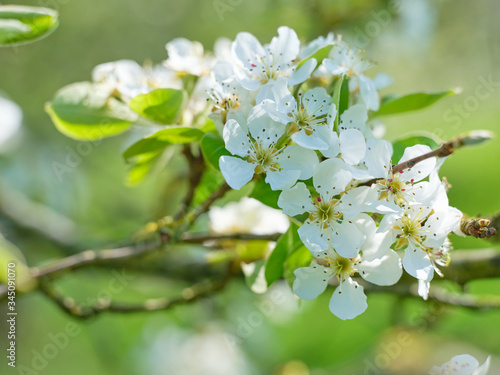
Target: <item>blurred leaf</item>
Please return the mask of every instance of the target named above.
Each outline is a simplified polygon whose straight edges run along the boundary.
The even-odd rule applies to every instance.
[[[208,133],[201,139],[201,149],[205,159],[208,163],[218,170],[220,170],[219,165],[219,160],[221,156],[226,155],[231,155],[231,153],[225,148],[225,144],[222,138],[216,133]]]
[[[143,157],[135,161],[135,163],[128,172],[127,175],[126,184],[129,186],[133,186],[138,184],[142,182],[147,176],[159,171],[163,170],[170,160],[175,153],[176,152],[175,148],[164,148],[163,150],[155,153],[150,154],[147,158]]]
[[[242,263],[242,269],[247,284],[253,292],[258,293],[264,293],[267,288],[265,281],[263,278],[264,264],[265,264],[264,260],[259,260],[254,262],[246,264],[247,263]]]
[[[297,70],[298,69],[305,63],[309,60],[313,58],[315,58],[317,62],[316,68],[318,68],[326,57],[328,57],[328,56],[330,52],[333,47],[333,45],[328,45],[316,51],[315,53],[301,61],[297,66]]]
[[[213,168],[206,168],[204,172],[200,183],[195,190],[193,201],[193,205],[197,206],[201,204],[215,191],[221,186],[224,181],[224,179],[220,171]]]
[[[29,43],[46,37],[56,29],[59,23],[58,18],[58,12],[52,9],[37,7],[14,5],[0,5],[0,46],[11,46]]]
[[[397,140],[393,142],[393,154],[392,159],[394,163],[400,160],[403,155],[406,148],[419,144],[426,145],[433,149],[434,149],[440,146],[440,141],[436,139],[435,135],[431,133],[424,133],[420,134],[416,134],[402,139]]]
[[[101,85],[93,84],[89,82],[81,82],[69,85],[59,90],[56,94],[52,102],[46,104],[45,109],[50,116],[56,127],[60,132],[73,139],[89,141],[117,135],[129,129],[131,123],[137,119],[137,116],[123,103],[114,98],[107,97],[106,92]]]
[[[299,227],[295,222],[291,222],[288,230],[278,240],[275,247],[266,263],[265,276],[268,287],[283,276],[284,264],[288,255],[292,253],[300,247],[303,246],[297,231]]]
[[[249,197],[256,199],[270,207],[277,209],[281,209],[277,204],[279,196],[281,192],[276,190],[272,190],[269,184],[265,182],[264,178],[260,177],[259,179],[255,181],[255,187]]]
[[[133,158],[134,158],[144,161],[149,159],[171,144],[184,144],[198,141],[203,137],[204,133],[199,129],[188,127],[182,127],[171,127],[159,131],[145,138],[140,140],[129,147],[123,154],[124,158],[128,161]]]
[[[387,115],[419,110],[430,106],[442,98],[452,95],[456,93],[453,89],[447,91],[432,93],[415,93],[399,97],[392,96],[383,98],[380,108],[374,115],[375,116]]]
[[[15,246],[0,235],[0,268],[3,272],[0,272],[0,283],[8,285],[8,269],[13,270],[16,290],[23,292],[31,291],[36,285],[36,280],[33,279],[31,275],[25,259],[21,251]],[[9,264],[14,264],[14,267],[9,267]]]
[[[310,265],[313,257],[308,249],[304,246],[300,246],[292,253],[288,257],[284,264],[284,276],[291,288],[295,279],[294,271],[298,268],[302,267],[306,267]]]
[[[182,112],[183,105],[185,98],[185,94],[183,91],[175,89],[157,89],[145,94],[139,95],[131,99],[129,103],[129,107],[138,114],[144,117],[159,123],[169,125],[177,123]]]
[[[337,79],[335,84],[333,96],[332,101],[335,105],[337,110],[335,121],[335,129],[338,129],[338,125],[341,113],[341,106],[345,106],[344,111],[347,107],[346,103],[348,103],[349,93],[347,89],[347,98],[342,99],[343,93],[345,97],[345,93],[343,91],[344,81],[347,81],[344,74]]]

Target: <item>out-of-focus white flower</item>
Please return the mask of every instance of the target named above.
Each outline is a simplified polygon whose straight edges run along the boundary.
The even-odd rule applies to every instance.
[[[148,67],[143,67],[136,62],[131,60],[120,60],[118,61],[101,64],[95,67],[92,74],[93,81],[97,83],[101,83],[103,88],[111,95],[116,92],[126,102],[138,95],[147,93],[155,89],[162,88],[169,88],[182,89],[182,81],[177,77],[173,71],[163,66],[159,65]]]
[[[289,221],[287,216],[280,211],[267,206],[252,198],[244,197],[240,202],[232,202],[222,207],[212,207],[209,212],[211,230],[216,233],[221,234],[234,234],[241,233],[266,234],[283,233],[289,228]]]
[[[8,151],[12,147],[9,147],[9,142],[14,139],[14,138],[21,128],[23,114],[19,106],[13,102],[7,99],[0,96],[0,153]]]
[[[362,101],[369,110],[377,111],[380,105],[379,101],[379,97],[376,86],[373,80],[368,77],[363,73],[374,65],[371,61],[364,59],[364,52],[360,51],[355,51],[345,43],[338,42],[331,52],[329,57],[323,61],[323,65],[328,73],[338,76],[345,75],[350,78],[349,83],[349,90],[354,93],[359,92]]]
[[[145,366],[151,366],[151,371],[146,372],[153,375],[173,374],[178,375],[232,375],[237,374],[246,375],[250,373],[248,363],[244,355],[235,344],[230,336],[217,327],[211,326],[197,334],[192,334],[172,328],[165,330],[158,334],[147,354],[149,358]]]
[[[479,366],[479,362],[472,356],[467,354],[463,354],[454,357],[449,361],[445,363],[440,367],[434,366],[430,371],[430,375],[486,375],[489,370],[490,364],[490,355],[487,359],[483,365]]]
[[[203,45],[199,42],[190,40],[183,38],[177,38],[166,44],[166,48],[168,53],[168,58],[165,62],[166,66],[180,74],[190,74],[198,76],[208,73],[212,62],[212,58],[205,55]]]

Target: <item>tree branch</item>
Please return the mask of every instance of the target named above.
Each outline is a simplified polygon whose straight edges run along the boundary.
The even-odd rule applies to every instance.
[[[174,220],[178,220],[184,216],[188,210],[193,200],[195,193],[196,187],[200,184],[205,167],[203,157],[200,150],[200,155],[194,156],[192,152],[189,143],[183,147],[183,153],[188,163],[189,169],[188,180],[189,186],[186,194],[181,204],[181,208],[174,217]]]
[[[78,304],[75,300],[66,296],[58,291],[46,280],[41,280],[39,288],[45,295],[59,306],[63,311],[76,318],[83,319],[90,319],[104,312],[123,313],[147,312],[154,311],[167,310],[179,305],[191,303],[199,299],[210,296],[223,289],[228,283],[229,277],[227,276],[222,279],[212,282],[196,284],[183,290],[178,297],[168,298],[148,299],[141,303],[122,303],[104,299],[99,300],[95,304],[86,306]]]
[[[408,160],[397,165],[392,165],[392,173],[397,173],[413,167],[420,162],[433,157],[447,157],[457,150],[465,146],[477,145],[486,141],[493,137],[492,133],[484,130],[479,130],[477,131],[473,131],[461,136],[459,136],[449,141],[444,143],[437,149]],[[377,181],[383,178],[376,178],[362,183],[357,186],[370,186]]]

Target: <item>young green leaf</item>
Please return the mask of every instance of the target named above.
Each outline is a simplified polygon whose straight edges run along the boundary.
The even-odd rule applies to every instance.
[[[135,97],[130,100],[129,105],[132,110],[138,114],[146,118],[161,124],[172,125],[177,123],[181,115],[185,98],[185,94],[183,91],[175,89],[156,89],[146,94],[142,94]]]
[[[300,247],[304,245],[303,244],[298,235],[298,226],[295,222],[291,222],[288,230],[278,240],[274,249],[266,263],[265,274],[266,281],[268,286],[278,280],[283,276],[284,264],[289,254],[291,254]]]
[[[201,149],[205,159],[208,163],[218,170],[220,170],[219,165],[219,160],[221,156],[226,155],[231,155],[231,153],[225,148],[225,144],[222,138],[216,133],[206,133],[201,142]]]
[[[144,160],[153,156],[171,144],[184,144],[198,141],[203,137],[204,133],[199,129],[188,127],[171,127],[164,129],[157,132],[152,135],[140,140],[129,147],[124,153],[124,157],[127,161],[131,161],[132,158]]]
[[[272,190],[268,183],[266,183],[263,177],[261,177],[255,181],[255,186],[250,196],[250,197],[258,200],[266,205],[276,209],[280,209],[277,203],[281,192],[276,190]]]
[[[56,94],[52,102],[46,104],[45,109],[50,116],[57,129],[65,135],[74,139],[89,141],[117,135],[126,131],[138,116],[134,113],[123,103],[112,97],[108,97],[105,89],[100,85],[87,82],[81,82],[69,85],[59,90]]]
[[[55,30],[59,24],[58,17],[58,12],[52,9],[47,8],[15,5],[0,5],[0,46],[13,46],[32,42],[38,40],[47,36]]]
[[[415,93],[399,97],[390,96],[390,97],[383,98],[379,111],[373,114],[374,116],[378,116],[395,114],[418,110],[425,108],[448,96],[456,94],[455,89],[446,91],[434,93]]]

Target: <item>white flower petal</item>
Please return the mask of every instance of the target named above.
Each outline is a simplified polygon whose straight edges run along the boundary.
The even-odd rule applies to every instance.
[[[328,284],[328,281],[331,277],[333,273],[331,269],[322,266],[315,263],[315,264],[309,267],[305,267],[299,268],[294,271],[296,278],[293,284],[293,290],[296,295],[305,300],[312,300],[324,292]]]
[[[306,180],[312,177],[318,166],[319,162],[317,155],[314,151],[295,145],[291,145],[286,148],[276,159],[280,166],[286,170],[296,170],[300,171],[299,180]]]
[[[361,261],[357,268],[360,275],[366,280],[374,284],[384,286],[393,285],[398,282],[402,274],[402,264],[401,259],[397,253],[390,249],[381,259],[374,259],[370,261],[364,260]]]
[[[392,146],[388,141],[382,140],[367,140],[367,150],[366,154],[365,163],[367,167],[370,174],[375,178],[386,178],[392,166],[391,163],[392,151],[393,153]]]
[[[359,163],[365,156],[366,150],[366,146],[365,139],[363,135],[359,130],[353,129],[349,129],[340,132],[340,144],[341,156],[344,161],[349,164],[354,165]]]
[[[424,160],[418,163],[413,167],[405,170],[400,176],[409,182],[412,178],[416,182],[421,180],[430,175],[430,174],[434,169],[436,165],[436,158],[432,157]],[[426,145],[417,145],[410,147],[406,148],[402,157],[399,164],[409,160],[415,157],[423,155],[431,151],[430,147]]]
[[[313,222],[313,223],[306,221],[298,230],[299,237],[307,248],[312,252],[318,252],[327,250],[329,248],[328,235],[332,232],[327,230],[322,230],[320,226]]]
[[[316,67],[317,63],[316,59],[312,58],[308,60],[305,63],[293,73],[289,79],[288,85],[293,86],[303,82],[307,80],[310,76]]]
[[[272,190],[282,190],[287,189],[293,186],[297,181],[300,176],[300,171],[296,170],[281,170],[277,171],[267,171],[265,181],[270,184]]]
[[[341,149],[340,146],[340,140],[336,132],[332,131],[333,130],[328,130],[328,132],[323,132],[324,138],[323,137],[324,140],[328,145],[327,149],[322,149],[321,152],[325,157],[331,158],[335,158],[339,154]]]
[[[362,244],[365,240],[366,236],[361,232],[355,224],[344,221],[342,224],[337,223],[332,226],[331,244],[339,255],[346,258],[354,258],[357,256]]]
[[[405,254],[403,260],[403,265],[406,272],[415,278],[420,279],[427,280],[433,271],[433,267],[431,262],[426,252],[420,249],[415,248],[410,245],[405,250]]]
[[[252,69],[252,63],[256,58],[258,56],[265,56],[266,52],[256,37],[251,34],[247,32],[242,32],[237,35],[235,40],[232,45],[232,49],[233,55],[240,63],[248,69]]]
[[[345,218],[352,219],[360,213],[366,211],[365,203],[370,200],[374,198],[375,194],[374,190],[367,186],[353,188],[347,191],[341,196],[339,203],[338,210],[343,213]]]
[[[315,130],[311,135],[307,135],[305,131],[300,131],[292,135],[292,140],[300,146],[312,150],[327,150],[329,146],[325,141],[325,136],[324,136],[326,132],[333,132],[325,126],[319,126],[315,128]]]
[[[368,115],[367,110],[365,106],[361,104],[357,104],[350,107],[342,113],[339,126],[340,131],[348,129],[357,129],[362,132],[365,130],[366,123],[368,119]]]
[[[367,299],[362,286],[357,283],[350,278],[347,278],[334,292],[330,301],[329,306],[331,312],[342,320],[352,319],[364,312],[367,308]]]
[[[295,216],[305,212],[312,212],[315,208],[311,201],[310,193],[305,184],[300,182],[290,189],[284,190],[280,195],[278,202],[278,206],[283,209],[284,213],[290,216]]]
[[[323,199],[329,201],[334,196],[342,192],[350,181],[352,176],[346,164],[339,159],[329,159],[320,163],[313,176],[313,183],[316,189],[321,195]]]
[[[296,33],[293,29],[283,26],[278,28],[278,37],[273,37],[273,38],[269,46],[269,49],[273,54],[276,59],[280,57],[280,62],[283,64],[287,64],[291,62],[296,58],[299,53],[300,46],[300,42]]]
[[[379,100],[379,96],[375,85],[371,79],[363,75],[358,75],[359,82],[360,94],[362,99],[366,106],[370,110],[377,111],[380,106]]]
[[[255,166],[254,165],[236,157],[226,156],[221,156],[219,162],[219,166],[222,173],[228,185],[233,189],[238,190],[245,185],[253,178]]]
[[[225,142],[226,148],[229,151],[234,155],[237,155],[243,157],[248,156],[248,151],[250,151],[250,144],[249,140],[248,133],[236,120],[229,119],[223,129],[223,138]]]

